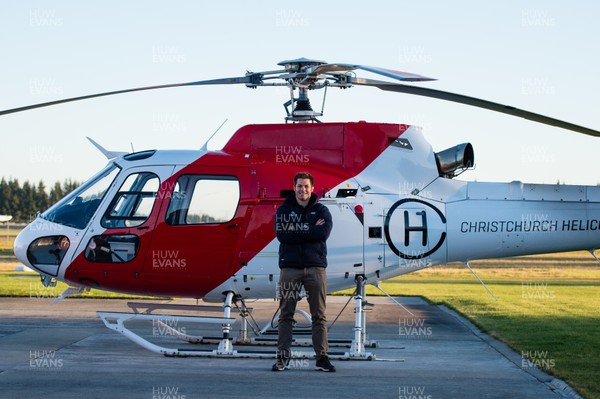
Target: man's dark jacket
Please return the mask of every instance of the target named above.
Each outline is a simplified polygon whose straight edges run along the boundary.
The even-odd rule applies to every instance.
[[[314,266],[327,267],[327,252],[326,241],[329,236],[333,226],[331,215],[327,207],[318,202],[318,197],[313,193],[306,208],[299,205],[294,194],[288,196],[282,205],[277,209],[275,221],[275,229],[277,237],[280,242],[279,253],[279,268],[301,268]],[[324,219],[325,223],[321,225],[315,225],[319,219]]]

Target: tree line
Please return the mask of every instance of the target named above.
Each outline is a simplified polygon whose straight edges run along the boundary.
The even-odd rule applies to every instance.
[[[0,215],[10,215],[14,218],[10,222],[27,222],[32,220],[38,211],[44,211],[74,189],[78,187],[82,183],[69,179],[62,182],[57,182],[48,190],[42,180],[36,184],[26,181],[21,185],[17,179],[7,179],[3,177],[0,181]]]

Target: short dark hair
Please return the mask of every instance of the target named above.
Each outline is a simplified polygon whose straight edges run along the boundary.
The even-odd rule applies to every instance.
[[[315,187],[314,186],[314,176],[308,172],[298,172],[294,177],[294,185],[296,185],[298,179],[309,179],[311,183],[311,186]]]

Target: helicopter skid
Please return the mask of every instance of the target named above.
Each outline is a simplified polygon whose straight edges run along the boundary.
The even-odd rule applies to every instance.
[[[122,334],[139,345],[153,352],[167,356],[196,357],[265,358],[275,358],[277,353],[269,352],[241,352],[233,349],[233,341],[230,337],[231,326],[235,323],[235,319],[230,317],[234,293],[230,291],[226,296],[223,308],[223,317],[185,316],[179,316],[164,314],[148,314],[117,312],[96,312],[107,327]],[[375,355],[365,350],[366,345],[373,346],[366,338],[366,316],[364,309],[366,302],[366,294],[365,289],[366,279],[360,274],[356,279],[355,304],[355,315],[354,338],[349,344],[350,351],[343,353],[330,353],[330,358],[342,360],[375,360]],[[127,328],[124,323],[133,320],[150,320],[158,331],[159,335],[169,335],[191,343],[218,343],[218,350],[196,350],[168,348],[154,344]],[[186,322],[217,324],[221,324],[223,329],[223,337],[219,339],[188,335],[184,330],[176,328],[181,321]],[[235,342],[250,345],[272,345],[274,340],[263,339],[263,340],[249,339],[247,330],[248,324],[247,316],[252,312],[244,306],[241,312],[242,320],[242,327],[240,336]],[[301,359],[316,357],[311,353],[300,353],[295,356]],[[296,346],[300,346],[300,340],[295,340]],[[156,308],[149,304],[153,309],[148,308],[148,312]]]
[[[223,338],[215,337],[196,336],[183,333],[176,329],[169,326],[160,320],[155,321],[165,333],[165,335],[170,335],[192,344],[219,344]],[[232,343],[237,345],[250,346],[277,346],[277,337],[263,337],[243,338],[245,332],[240,330],[240,336],[233,338]],[[341,347],[352,348],[352,340],[346,339],[336,339],[334,340],[328,340],[328,347]],[[308,338],[293,338],[291,345],[293,347],[312,347],[312,340],[309,336]],[[366,340],[365,347],[377,348],[377,345],[375,341]],[[303,334],[310,335],[310,330],[297,332],[295,329],[294,334]]]
[[[196,336],[183,333],[177,329],[165,324],[162,320],[158,319],[154,321],[164,333],[192,344],[219,344],[223,338],[215,337]],[[265,337],[243,338],[245,332],[241,330],[240,336],[233,338],[232,343],[237,345],[252,346],[277,346],[277,337]],[[312,339],[310,338],[294,338],[292,342],[292,347],[312,347]],[[345,347],[350,348],[352,345],[352,340],[328,340],[328,347]],[[375,341],[366,343],[366,347],[376,347]],[[299,332],[295,331],[294,334],[300,333],[310,335],[310,331],[303,331]]]
[[[187,335],[167,325],[165,319],[177,323],[181,321],[188,322],[216,324],[233,324],[236,320],[232,318],[220,317],[178,316],[167,315],[114,312],[97,312],[97,314],[108,328],[120,333],[135,343],[154,353],[172,357],[196,357],[219,358],[247,358],[272,359],[276,357],[276,353],[272,351],[242,351],[234,350],[229,339],[224,344],[223,340]],[[154,344],[126,327],[124,323],[134,320],[150,320],[161,328],[163,332],[192,343],[219,343],[219,348],[212,350],[168,348]],[[355,354],[348,352],[329,353],[330,358],[340,360],[374,360],[376,356],[371,353]],[[294,352],[293,359],[315,359],[315,354],[311,352]]]
[[[247,318],[252,314],[253,309],[245,307],[244,312],[240,312],[241,322],[241,327],[239,331],[239,335],[233,339],[232,343],[236,345],[253,346],[277,346],[277,329],[270,323],[257,333],[260,336],[254,337],[250,337],[248,327],[249,323]],[[151,314],[156,310],[195,311],[214,312],[218,310],[222,310],[224,306],[205,306],[140,302],[128,302],[128,307],[132,309],[135,314]],[[186,342],[193,344],[203,344],[208,345],[221,343],[222,338],[214,336],[212,337],[193,335],[184,333],[177,328],[173,328],[165,322],[165,316],[152,320],[165,335],[172,336]],[[310,327],[302,327],[294,330],[294,336],[300,335],[301,337],[293,338],[291,347],[312,347],[311,331]],[[328,339],[328,347],[352,348],[352,339]],[[375,348],[378,346],[376,341],[367,339],[364,337],[364,346],[368,348]],[[297,312],[306,319],[309,325],[311,321],[310,316],[303,310],[297,308]]]
[[[119,312],[97,312],[97,314],[103,322],[105,326],[123,335],[139,345],[155,353],[163,354],[169,356],[173,356],[180,350],[165,348],[154,344],[129,329],[125,325],[126,322],[136,320],[149,320],[160,328],[162,334],[169,334],[178,338],[186,340],[191,343],[200,343],[205,339],[202,337],[196,337],[185,334],[173,328],[165,323],[167,320],[174,323],[185,322],[205,323],[214,324],[231,324],[235,323],[235,318],[217,317],[185,316],[177,316],[161,314],[146,314]]]

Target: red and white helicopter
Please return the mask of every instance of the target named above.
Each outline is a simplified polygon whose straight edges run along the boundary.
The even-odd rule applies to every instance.
[[[468,142],[435,154],[417,126],[379,123],[314,123],[323,114],[312,109],[307,95],[310,90],[332,87],[372,86],[382,90],[437,98],[500,112],[598,137],[600,132],[505,105],[433,89],[357,77],[356,69],[398,80],[413,82],[433,80],[419,75],[360,65],[327,63],[303,58],[280,62],[281,70],[249,73],[245,76],[138,88],[95,94],[0,111],[0,115],[90,98],[154,89],[202,85],[243,84],[252,89],[261,86],[286,86],[291,90],[284,124],[250,125],[240,128],[220,151],[196,150],[169,151],[151,150],[126,154],[108,151],[94,143],[110,159],[107,167],[38,217],[18,235],[13,248],[18,260],[40,273],[44,286],[63,281],[71,287],[63,296],[91,288],[143,295],[198,298],[224,302],[224,318],[197,320],[223,324],[223,337],[216,351],[200,352],[166,348],[152,344],[123,326],[131,318],[160,317],[156,315],[101,313],[105,324],[152,350],[169,355],[235,356],[229,337],[231,305],[248,299],[277,297],[278,267],[278,244],[274,229],[275,210],[292,187],[292,178],[297,171],[308,171],[315,176],[315,192],[332,213],[334,228],[328,243],[328,289],[332,292],[357,286],[355,336],[346,358],[371,358],[365,350],[364,285],[456,260],[468,264],[469,260],[586,249],[593,253],[600,243],[600,186],[467,182],[453,178],[474,164],[474,151]],[[182,338],[195,343],[193,337],[180,334]],[[291,221],[286,228],[296,228]]]

